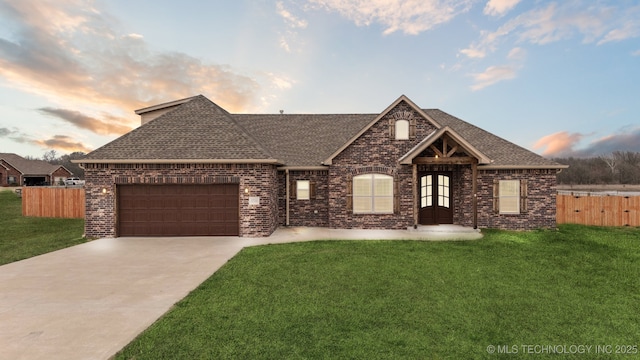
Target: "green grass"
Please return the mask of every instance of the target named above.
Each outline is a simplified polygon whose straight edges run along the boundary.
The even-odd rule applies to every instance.
[[[116,359],[319,359],[379,359],[396,358],[419,359],[514,358],[512,346],[516,346],[520,357],[539,358],[558,358],[557,354],[523,354],[524,345],[593,345],[590,354],[573,354],[581,359],[603,357],[595,353],[597,345],[640,345],[640,230],[629,228],[605,228],[565,225],[558,231],[513,232],[489,230],[482,240],[466,242],[369,241],[329,241],[275,245],[246,248],[118,354]],[[487,353],[489,345],[510,347],[511,354]]]
[[[84,219],[67,219],[22,217],[21,198],[11,191],[0,191],[0,265],[20,260],[56,250],[78,244],[87,241],[83,237]]]

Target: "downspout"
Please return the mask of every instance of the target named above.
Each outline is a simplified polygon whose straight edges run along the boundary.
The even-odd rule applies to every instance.
[[[473,197],[472,201],[473,211],[473,228],[476,229],[478,228],[478,224],[477,203],[478,199],[477,198],[477,174],[478,176],[477,167],[477,161],[472,162],[472,189]]]
[[[290,179],[289,169],[285,169],[285,179],[286,207],[286,221],[285,225],[288,226],[290,225],[290,213],[289,215],[290,209],[290,187],[289,183]]]

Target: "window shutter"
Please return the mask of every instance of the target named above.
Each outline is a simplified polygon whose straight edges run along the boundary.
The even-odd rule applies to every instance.
[[[316,183],[311,181],[310,180],[309,187],[309,198],[311,199],[315,199],[316,195]]]
[[[527,180],[525,179],[520,181],[520,212],[522,213],[526,213],[528,212],[527,201],[528,193],[527,184]]]
[[[400,212],[400,197],[399,186],[399,182],[397,178],[395,178],[394,181],[393,195],[394,199],[394,213],[397,214]]]
[[[395,122],[393,118],[389,119],[389,125],[390,139],[393,140],[395,139]]]
[[[409,133],[409,137],[410,139],[414,139],[416,136],[416,120],[417,119],[413,118],[411,119],[410,120]]]
[[[347,211],[352,211],[353,209],[353,191],[352,178],[349,178],[346,183],[347,189],[346,195],[346,199]]]
[[[290,189],[290,198],[296,199],[297,197],[297,181],[292,181],[290,185],[289,183]]]
[[[494,179],[493,188],[493,209],[495,214],[499,214],[499,181],[500,180]]]

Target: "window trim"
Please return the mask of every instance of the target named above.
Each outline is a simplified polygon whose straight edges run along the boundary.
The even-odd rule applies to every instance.
[[[296,180],[296,199],[299,200],[311,200],[311,184],[310,180]],[[300,194],[305,192],[306,190],[306,197],[302,197]],[[306,182],[306,189],[301,187],[301,185],[305,184]]]
[[[521,181],[518,179],[508,179],[503,180],[498,180],[498,186],[499,208],[498,210],[499,214],[510,215],[517,215],[522,213],[521,208]],[[507,183],[517,184],[514,186],[516,190],[514,194],[509,194],[507,195],[503,194],[503,184],[505,187]],[[505,204],[504,199],[512,199],[515,198],[516,202],[515,207],[514,205],[515,210],[504,210]]]
[[[394,125],[395,129],[394,134],[395,132],[395,140],[409,140],[410,138],[410,127],[411,125],[409,120],[403,119],[397,119]],[[399,124],[406,124],[405,128],[399,129]],[[399,130],[403,130],[402,132]],[[399,135],[403,135],[402,137]]]
[[[352,177],[351,194],[353,204],[352,209],[352,214],[393,214],[395,211],[395,186],[394,177],[390,175],[378,173],[367,173],[354,176]],[[358,178],[366,179],[367,177],[370,182],[370,187],[369,191],[370,195],[356,195],[355,183]],[[376,195],[376,178],[390,180],[390,195]],[[355,205],[358,199],[366,199],[370,199],[370,208],[366,211],[357,211]],[[380,210],[376,211],[376,199],[385,199],[390,200],[388,209]]]

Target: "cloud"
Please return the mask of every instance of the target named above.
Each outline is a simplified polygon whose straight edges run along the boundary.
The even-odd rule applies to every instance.
[[[33,145],[41,147],[44,149],[53,149],[72,152],[76,151],[89,152],[93,149],[80,142],[75,141],[70,137],[63,135],[55,135],[51,138],[47,139],[36,139],[29,135],[22,133],[18,129],[0,128],[0,138],[5,137],[15,142],[20,143]]]
[[[277,14],[281,16],[291,27],[296,28],[306,28],[308,24],[306,20],[300,19],[292,14],[289,10],[285,9],[282,1],[278,1],[276,4]]]
[[[515,47],[507,54],[507,60],[509,60],[509,64],[498,66],[491,66],[485,69],[485,71],[480,73],[474,73],[470,75],[474,80],[474,84],[470,87],[472,91],[477,91],[502,81],[514,79],[517,75],[517,71],[521,69],[526,58],[526,50],[519,47]]]
[[[43,140],[35,140],[34,142],[44,148],[51,149],[56,149],[71,152],[82,152],[87,153],[93,150],[80,142],[76,142],[71,138],[67,136],[63,135],[54,135],[52,138]]]
[[[484,9],[484,14],[492,16],[503,16],[517,5],[521,0],[491,0],[487,2],[487,3]]]
[[[261,86],[255,79],[239,72],[227,65],[204,63],[198,59],[182,53],[151,51],[141,34],[119,34],[116,24],[112,23],[111,16],[92,6],[90,0],[62,0],[50,1],[22,0],[18,1],[0,1],[0,19],[8,30],[4,33],[11,34],[11,38],[0,35],[0,75],[11,86],[20,90],[43,96],[56,103],[104,109],[110,107],[129,113],[133,110],[153,104],[203,93],[228,110],[239,111],[253,107]]]
[[[640,127],[634,127],[636,128],[622,129],[616,133],[601,138],[591,143],[584,152],[595,155],[606,154],[616,151],[625,151],[640,152]]]
[[[18,129],[14,128],[11,129],[7,128],[0,128],[0,137],[3,137],[19,143],[31,143],[33,142],[32,138],[28,135],[20,132]]]
[[[566,131],[560,131],[540,138],[533,146],[534,149],[544,149],[541,155],[548,156],[555,156],[557,157],[568,156],[575,153],[574,147],[580,142],[585,135],[578,133],[570,133]]]
[[[507,57],[509,60],[520,61],[521,61],[525,60],[526,56],[526,50],[522,48],[518,47],[514,47],[508,54]]]
[[[640,36],[640,6],[630,7],[618,7],[611,5],[592,6],[589,1],[569,1],[558,4],[552,3],[542,7],[529,10],[509,20],[500,26],[494,31],[481,31],[479,40],[459,52],[470,58],[484,57],[487,53],[494,52],[504,40],[511,39],[518,43],[528,43],[542,45],[581,36],[584,43],[595,43],[599,45],[613,41],[620,41]]]
[[[516,70],[513,66],[509,65],[503,65],[501,66],[491,66],[487,68],[484,72],[471,74],[475,82],[471,87],[472,91],[477,91],[501,81],[512,79],[516,77]]]
[[[440,24],[447,23],[459,14],[466,12],[471,8],[474,0],[309,0],[313,4],[329,11],[334,11],[353,22],[358,26],[368,26],[374,23],[378,23],[385,27],[384,35],[399,31],[412,36],[428,30]]]
[[[77,111],[55,108],[45,107],[38,109],[43,114],[56,117],[81,129],[85,129],[98,134],[105,135],[122,135],[132,130],[132,128],[126,125],[127,120],[112,115],[106,114],[103,115],[107,120],[100,120]]]
[[[576,149],[581,141],[590,134],[572,133],[564,131],[545,136],[538,140],[533,147],[535,149],[544,149],[542,155],[556,157],[589,157],[609,154],[615,151],[623,151],[640,152],[640,127],[635,126],[620,129],[615,133],[600,138],[591,142],[581,149]]]

